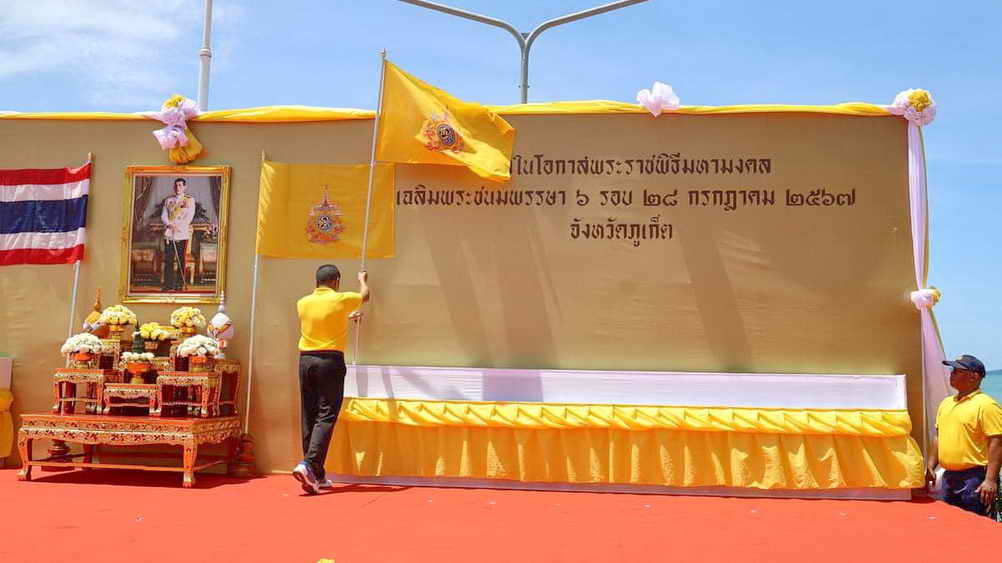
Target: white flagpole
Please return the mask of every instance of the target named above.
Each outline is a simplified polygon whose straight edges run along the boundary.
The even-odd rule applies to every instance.
[[[212,16],[212,0],[205,0],[205,9],[203,27],[203,41],[201,50],[199,51],[200,63],[200,70],[198,88],[198,98],[197,103],[200,111],[207,111],[208,107],[208,96],[210,72],[210,66],[212,54],[210,45]]]
[[[72,289],[70,309],[69,314],[67,338],[73,335],[75,320],[75,309],[76,305],[79,281],[81,260],[77,260],[74,267],[74,279]],[[92,153],[88,153],[87,158],[87,164],[91,163],[93,158]]]
[[[256,314],[256,304],[260,255],[255,251],[255,258],[253,268],[252,295],[250,317],[250,335],[248,357],[247,386],[243,431],[244,435],[249,434],[249,419],[251,403],[251,392],[253,375],[254,357],[254,353]],[[266,159],[265,151],[261,152],[261,160],[262,166]]]
[[[383,84],[385,73],[386,51],[384,48],[380,53],[381,59],[381,67],[377,108],[374,123],[370,157],[367,199],[361,251],[361,270],[366,271],[367,255],[367,246],[374,178],[376,162],[376,154],[379,126],[383,96]],[[352,362],[353,367],[357,365],[361,318],[357,318],[355,323]]]
[[[254,357],[255,326],[256,320],[256,303],[260,254],[255,253],[255,257],[253,269],[252,296],[250,318],[250,338],[248,355],[247,388],[243,431],[244,435],[249,433],[249,419],[251,403],[251,392],[253,375]]]
[[[74,267],[74,276],[69,316],[67,338],[73,335],[73,333],[75,322],[75,310],[77,298],[77,293],[80,271],[80,260],[77,260]]]

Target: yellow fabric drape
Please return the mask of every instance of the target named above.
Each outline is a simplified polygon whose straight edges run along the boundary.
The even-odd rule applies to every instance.
[[[504,119],[480,104],[461,100],[411,75],[389,62],[384,61],[382,103],[376,159],[388,162],[466,166],[476,174],[489,180],[501,182],[510,179],[510,162],[516,131]]]
[[[261,164],[256,252],[262,255],[283,258],[357,258],[361,255],[368,187],[369,165],[329,165],[293,164],[265,161]],[[393,164],[377,164],[375,171],[367,253],[368,258],[392,258],[395,250],[394,228],[395,212]]]
[[[326,468],[335,473],[357,475],[499,479],[532,482],[630,484],[681,487],[716,486],[773,489],[885,488],[912,488],[922,486],[923,462],[916,443],[908,434],[911,424],[903,411],[809,411],[683,407],[653,407],[453,402],[347,398],[338,424]]]
[[[211,111],[203,113],[190,121],[221,122],[246,122],[269,123],[354,120],[363,119],[373,119],[376,112],[369,110],[346,108],[328,108],[292,105],[290,106],[269,106]]]
[[[293,105],[283,105],[209,111],[187,120],[190,122],[239,122],[272,123],[330,121],[372,119],[375,111],[349,108],[329,108]],[[138,113],[86,112],[0,112],[0,119],[70,120],[146,120],[150,119]]]
[[[185,132],[188,142],[186,146],[173,148],[168,150],[168,155],[172,162],[179,164],[186,164],[194,160],[200,155],[203,149],[203,145],[198,140],[189,128],[185,127]]]
[[[882,106],[861,102],[850,102],[831,105],[754,104],[722,106],[682,106],[675,110],[663,113],[663,115],[677,114],[698,115],[752,113],[784,113],[788,112],[815,113],[867,116],[893,116],[890,112]],[[503,115],[542,115],[565,114],[649,114],[648,110],[637,104],[604,100],[589,100],[523,104],[502,106],[488,106],[491,110]]]
[[[0,389],[0,458],[9,456],[11,452],[13,443],[13,423],[10,410],[13,400],[13,396],[11,390]]]
[[[540,429],[551,428],[615,428],[637,430],[654,429],[794,434],[849,435],[882,437],[905,436],[911,432],[911,421],[906,410],[809,410],[709,407],[606,405],[571,405],[540,403],[491,403],[363,398],[346,398],[340,420],[390,422],[414,426],[450,426]]]
[[[922,485],[922,459],[914,440],[907,436],[880,438],[855,436],[731,433],[657,429],[646,431],[583,428],[575,429],[528,429],[485,427],[422,427],[374,422],[338,421],[326,469],[339,474],[378,476],[445,477],[479,479],[499,479],[532,482],[635,484],[681,487],[716,486],[776,489],[885,488],[914,488]]]
[[[374,119],[375,111],[350,108],[328,108],[291,105],[287,106],[269,106],[209,111],[189,120],[189,122],[230,122],[263,123],[304,122]],[[830,105],[753,104],[724,106],[682,106],[671,113],[699,115],[752,113],[820,113],[880,117],[894,117],[891,113],[882,106],[861,102],[850,102]],[[507,105],[483,106],[500,115],[598,114],[648,114],[647,110],[637,104],[604,100],[587,100]],[[142,115],[133,113],[91,112],[0,112],[0,119],[85,120],[146,120]]]

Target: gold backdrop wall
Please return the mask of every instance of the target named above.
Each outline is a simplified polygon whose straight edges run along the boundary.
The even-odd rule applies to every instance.
[[[498,188],[457,167],[398,166],[397,257],[368,263],[374,298],[363,325],[361,363],[403,365],[804,373],[908,374],[908,401],[917,437],[922,429],[919,318],[907,295],[914,287],[908,207],[905,121],[895,118],[779,113],[651,118],[643,115],[512,116],[520,156],[510,189],[521,192],[519,204],[498,204]],[[0,120],[0,168],[57,167],[82,163],[90,150],[95,159],[89,208],[87,258],[81,270],[76,322],[89,310],[97,286],[103,288],[105,307],[116,302],[120,272],[125,166],[170,164],[151,135],[156,122],[22,121]],[[256,207],[261,151],[274,161],[343,164],[365,162],[370,151],[371,121],[288,124],[196,123],[195,132],[208,150],[195,164],[232,166],[226,306],[239,331],[228,351],[247,365]],[[295,300],[312,289],[316,261],[261,258],[251,416],[260,470],[288,470],[300,456]],[[0,352],[14,356],[15,413],[46,411],[52,403],[49,373],[63,361],[57,352],[66,332],[73,266],[14,266],[0,269]],[[130,305],[142,321],[165,321],[176,305]],[[719,168],[737,161],[769,159],[769,172],[721,173]],[[693,173],[674,172],[651,158],[662,153],[695,160]],[[358,261],[339,261],[347,287],[354,287]],[[671,239],[632,241],[630,233],[666,233],[671,225]],[[787,197],[807,196],[820,205],[790,205]],[[422,190],[439,203],[414,203]],[[588,174],[579,173],[586,156]]]

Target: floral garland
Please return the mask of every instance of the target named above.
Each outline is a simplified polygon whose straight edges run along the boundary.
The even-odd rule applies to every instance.
[[[909,89],[901,92],[896,96],[893,102],[888,108],[892,114],[904,116],[907,120],[919,126],[926,126],[936,118],[936,104],[929,92],[922,89]]]
[[[218,355],[220,350],[216,341],[203,335],[195,335],[184,340],[177,348],[177,355],[181,357],[198,356],[206,357]]]
[[[206,324],[206,320],[200,309],[192,307],[182,307],[172,312],[170,319],[171,325],[176,328],[189,327],[203,328]]]
[[[171,336],[171,332],[157,323],[158,322],[151,322],[142,325],[139,330],[140,336],[146,341],[162,341],[167,339]]]
[[[122,360],[128,363],[139,362],[147,363],[151,363],[154,359],[154,354],[150,353],[145,353],[123,352],[121,356]]]
[[[638,92],[637,96],[637,100],[640,105],[648,110],[653,116],[657,117],[664,111],[674,111],[680,108],[680,98],[674,93],[673,88],[669,85],[655,81],[651,89],[643,89]]]
[[[177,164],[185,164],[197,158],[204,148],[187,125],[187,120],[194,118],[200,113],[196,102],[181,95],[176,94],[165,100],[159,112],[143,112],[143,116],[163,122],[165,127],[152,133],[164,151],[168,151],[168,157]]]
[[[98,322],[109,325],[132,325],[137,324],[138,320],[134,312],[122,305],[115,305],[105,309],[101,314]]]
[[[94,335],[89,333],[81,333],[72,336],[65,341],[60,350],[63,355],[78,353],[100,354],[105,349],[100,339]]]

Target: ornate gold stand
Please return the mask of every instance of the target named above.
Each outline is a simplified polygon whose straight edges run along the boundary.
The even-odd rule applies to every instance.
[[[167,371],[157,376],[157,409],[151,411],[151,415],[156,416],[163,414],[167,416],[178,416],[172,412],[178,407],[185,411],[182,415],[199,416],[205,418],[219,415],[218,403],[222,376],[217,372],[194,373],[190,372],[175,372]]]
[[[78,403],[83,403],[86,414],[99,413],[103,405],[103,390],[106,382],[121,382],[122,375],[117,371],[96,369],[58,368],[53,376],[53,389],[55,402],[52,408],[52,413],[73,414]],[[77,385],[84,387],[84,396],[77,396]]]
[[[148,409],[149,414],[159,410],[157,401],[158,395],[158,385],[148,384],[105,383],[103,397],[103,414],[107,415],[111,413],[111,409],[125,407],[138,407]]]

